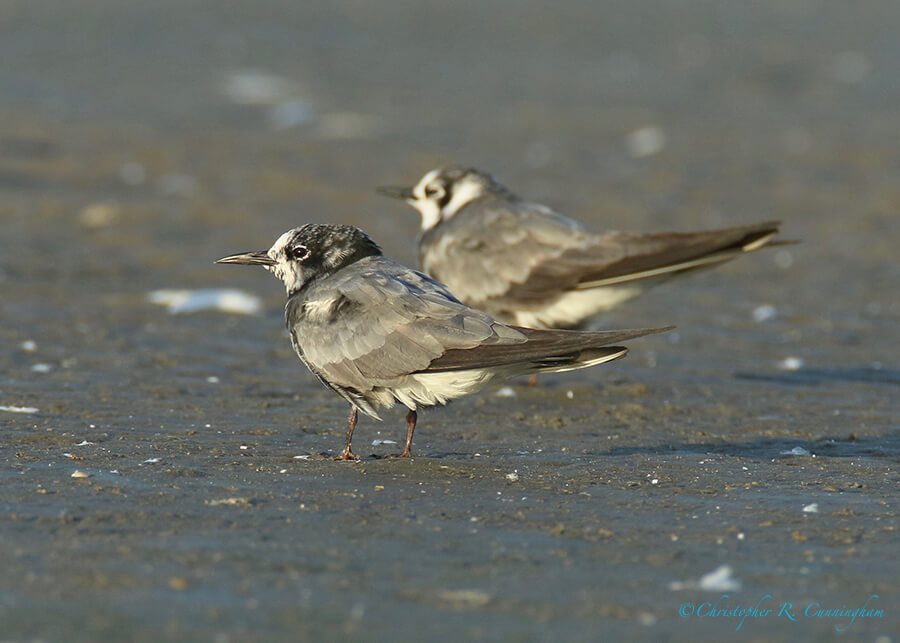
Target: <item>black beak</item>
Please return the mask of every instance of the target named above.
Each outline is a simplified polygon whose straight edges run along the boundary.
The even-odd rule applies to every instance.
[[[391,186],[376,187],[376,191],[381,194],[389,197],[406,200],[413,200],[415,197],[411,188]]]
[[[269,257],[266,251],[255,251],[223,257],[214,263],[227,264],[234,264],[255,265],[272,266],[277,263]]]

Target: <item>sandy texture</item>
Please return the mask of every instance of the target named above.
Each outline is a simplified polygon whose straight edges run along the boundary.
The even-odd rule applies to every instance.
[[[0,3],[0,478],[0,638],[5,641],[316,640],[785,640],[898,641],[897,515],[900,397],[900,263],[900,111],[900,3],[835,1],[527,3],[303,2],[83,2]],[[696,229],[783,218],[785,236],[803,243],[756,254],[649,294],[610,315],[608,328],[677,324],[677,333],[633,341],[627,359],[584,372],[547,377],[537,389],[515,382],[421,415],[412,461],[370,457],[395,451],[404,434],[402,410],[360,423],[354,450],[369,457],[355,465],[330,461],[342,446],[346,406],[303,369],[283,332],[281,286],[261,270],[212,265],[223,254],[266,248],[280,232],[307,221],[362,225],[397,260],[415,262],[416,213],[373,192],[374,185],[410,182],[443,161],[488,168],[513,189],[600,229]],[[174,314],[147,299],[153,291],[234,288],[263,300],[256,316],[216,310]],[[870,596],[883,617],[836,618],[804,616],[806,605],[859,608]],[[719,600],[719,608],[761,605],[776,612],[756,617],[699,617],[691,610]],[[789,602],[797,621],[776,613]]]

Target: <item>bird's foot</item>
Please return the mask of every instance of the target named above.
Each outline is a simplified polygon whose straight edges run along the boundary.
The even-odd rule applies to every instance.
[[[401,453],[397,454],[391,454],[386,457],[390,458],[410,458],[411,456],[411,452],[409,448],[408,448]]]
[[[345,449],[340,455],[334,458],[333,457],[334,461],[359,461],[360,457],[352,453],[349,449]]]

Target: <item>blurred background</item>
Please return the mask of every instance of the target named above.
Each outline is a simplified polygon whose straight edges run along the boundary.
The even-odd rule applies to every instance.
[[[0,0],[0,407],[4,462],[6,579],[0,588],[0,635],[61,637],[67,622],[85,639],[145,636],[317,634],[368,632],[399,640],[463,621],[467,637],[589,640],[597,634],[720,638],[734,623],[700,624],[677,618],[669,579],[698,578],[727,559],[750,598],[778,586],[797,600],[826,587],[836,600],[857,600],[872,587],[896,591],[897,565],[884,557],[897,458],[900,195],[900,4],[889,0],[515,2],[310,0],[206,1]],[[345,408],[297,363],[281,328],[282,287],[260,271],[212,265],[223,254],[266,248],[286,229],[308,222],[346,222],[363,227],[393,258],[415,266],[418,214],[373,192],[378,184],[413,184],[426,170],[456,162],[490,171],[515,192],[602,230],[698,229],[783,219],[783,237],[802,243],[753,255],[646,296],[609,315],[608,327],[677,324],[678,332],[637,345],[612,375],[597,368],[577,380],[568,429],[547,429],[571,380],[549,377],[546,390],[461,402],[420,425],[421,453],[470,471],[476,482],[442,504],[421,506],[416,480],[438,484],[439,469],[380,472],[400,488],[388,506],[368,505],[368,528],[356,524],[358,470],[293,457],[338,448]],[[565,505],[597,475],[623,494],[675,454],[711,451],[734,467],[770,462],[766,500],[714,497],[715,511],[734,511],[672,546],[672,522],[706,504],[692,465],[667,474],[690,504],[638,509],[624,497],[614,526],[608,505]],[[444,535],[470,536],[468,507],[506,490],[506,473],[531,468],[540,481],[527,495],[556,508],[529,527],[501,521],[463,551],[408,535],[407,548],[391,549],[393,529],[415,530],[415,514],[447,519]],[[842,493],[854,483],[859,506],[833,521],[834,534],[858,525],[850,541],[819,542],[795,525],[810,479]],[[523,577],[521,552],[484,561],[484,576],[455,576],[453,571],[502,541],[513,549],[529,528],[542,535],[532,547],[597,561],[597,538],[628,554],[577,573],[549,554]],[[777,535],[708,561],[710,543],[783,512]],[[226,311],[171,314],[192,290],[238,288]],[[775,465],[773,459],[794,448],[834,454],[832,468]],[[313,488],[333,513],[307,523],[293,514]],[[833,632],[826,623],[800,629],[769,621],[754,631],[768,637]],[[258,546],[261,532],[278,545],[230,565],[221,560]],[[703,488],[744,488],[715,469]],[[229,498],[247,511],[232,521],[212,502]],[[515,455],[518,441],[533,453],[554,450],[552,462]],[[539,429],[504,432],[517,412]],[[255,453],[260,478],[250,476],[239,447]],[[604,474],[569,445],[597,450]],[[385,544],[380,558],[365,544],[379,527]],[[421,574],[416,582],[386,571],[405,564]],[[482,468],[470,454],[493,450],[499,460]],[[778,552],[783,575],[757,565]],[[869,620],[859,631],[875,636],[891,630]],[[645,561],[646,551],[663,546],[670,558]],[[101,616],[85,604],[86,596],[108,608]],[[364,579],[355,590],[341,579],[358,573]],[[91,477],[71,481],[75,466]],[[401,427],[392,415],[384,435]],[[404,631],[401,615],[420,627]]]
[[[783,218],[786,236],[805,240],[805,246],[728,266],[722,272],[758,275],[761,300],[778,296],[791,274],[793,312],[830,318],[837,293],[859,297],[850,316],[898,315],[897,303],[881,301],[898,276],[891,259],[896,238],[899,74],[891,73],[900,49],[895,35],[900,9],[892,2],[847,3],[812,0],[743,3],[667,2],[552,3],[456,3],[274,2],[111,3],[87,2],[3,2],[0,8],[2,36],[0,173],[6,278],[42,269],[45,283],[110,286],[82,277],[131,274],[147,289],[152,281],[256,284],[256,275],[213,268],[209,260],[247,245],[264,249],[283,230],[309,221],[359,224],[400,261],[415,264],[415,211],[373,194],[376,184],[411,183],[435,165],[458,162],[486,169],[523,196],[545,203],[598,229],[695,229]],[[678,298],[631,309],[629,318],[654,316],[683,302]],[[34,250],[64,239],[50,261],[35,261]],[[698,290],[736,282],[705,275]],[[733,300],[757,294],[742,289]]]

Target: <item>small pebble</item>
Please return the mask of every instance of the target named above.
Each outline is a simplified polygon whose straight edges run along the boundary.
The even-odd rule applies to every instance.
[[[180,591],[187,589],[188,585],[186,579],[179,577],[173,577],[169,579],[169,585],[173,590]]]
[[[117,217],[121,214],[121,208],[115,204],[103,202],[91,204],[82,209],[78,215],[78,219],[81,225],[87,228],[99,228],[108,226],[114,222]]]
[[[625,143],[626,150],[631,157],[636,158],[642,158],[656,155],[662,151],[666,145],[666,135],[663,129],[655,124],[637,129],[628,134]]]
[[[777,310],[773,305],[767,304],[758,306],[754,309],[752,315],[755,322],[759,323],[771,320],[775,318],[777,314]]]
[[[655,625],[658,619],[652,613],[644,612],[639,615],[639,622],[641,625],[649,627]]]
[[[778,369],[790,371],[795,371],[800,369],[804,366],[804,362],[803,358],[791,356],[783,359],[777,363]]]

